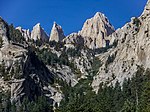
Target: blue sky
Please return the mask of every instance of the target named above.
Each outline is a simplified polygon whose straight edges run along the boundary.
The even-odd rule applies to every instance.
[[[105,14],[107,16],[111,23],[116,29],[123,26],[126,22],[130,21],[130,18],[134,16],[139,16],[142,12],[147,1],[148,0],[0,0],[0,16],[6,20],[9,24],[12,23],[16,26],[22,26],[23,28],[32,30],[32,27],[37,23],[41,23],[41,25],[45,30],[48,34],[49,34],[52,27],[54,21],[62,26],[63,29],[66,35],[67,35],[73,32],[77,32],[77,31],[81,30],[82,26],[86,19],[90,18],[97,12],[101,12]]]

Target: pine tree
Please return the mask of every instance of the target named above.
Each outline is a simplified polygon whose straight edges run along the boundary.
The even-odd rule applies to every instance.
[[[145,81],[144,87],[144,91],[142,92],[141,99],[141,107],[139,108],[141,108],[143,112],[150,112],[150,81],[146,82]]]
[[[123,108],[121,112],[135,112],[134,104],[128,100],[126,101],[125,102]]]

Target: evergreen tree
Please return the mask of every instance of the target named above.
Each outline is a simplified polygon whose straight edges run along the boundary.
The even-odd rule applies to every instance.
[[[141,107],[140,107],[143,112],[149,112],[150,110],[150,81],[146,82],[145,81],[144,87],[144,91],[142,92],[141,99]]]
[[[123,108],[121,112],[135,112],[134,104],[128,100],[126,101],[125,102]]]

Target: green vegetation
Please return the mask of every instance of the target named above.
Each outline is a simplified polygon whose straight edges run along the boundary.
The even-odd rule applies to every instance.
[[[10,96],[10,92],[0,92],[0,112],[11,112],[11,107]],[[14,112],[13,110],[12,112]]]
[[[4,80],[4,81],[8,81],[13,77],[17,79],[20,79],[22,75],[21,74],[22,70],[20,64],[17,62],[16,61],[15,66],[10,69],[11,70],[6,69],[4,62],[3,61],[1,65],[0,63],[0,76],[2,76]],[[9,72],[10,70],[10,74]]]
[[[35,101],[30,101],[26,98],[24,98],[24,99],[21,106],[19,107],[19,111],[17,112],[54,112],[52,110],[52,106],[50,102],[49,104],[49,101],[45,98],[47,97],[41,96],[39,97],[37,97]]]
[[[108,73],[108,65],[110,64],[115,60],[117,52],[116,53],[111,55],[112,56],[109,55],[105,64],[105,73]]]
[[[5,67],[5,65],[3,61],[1,65],[0,63],[0,76],[2,76],[5,81],[7,81],[11,79],[10,75],[9,75],[8,71]]]
[[[108,65],[114,61],[116,56],[115,55],[115,54],[111,55],[112,56],[109,55],[107,60],[106,62],[107,64]]]
[[[14,76],[15,79],[21,79],[22,77],[22,71],[23,71],[20,63],[18,61],[15,63],[15,67],[14,68],[12,67],[10,75],[12,76],[10,77]]]
[[[97,54],[99,54],[104,53],[108,51],[109,49],[114,48],[118,45],[118,41],[116,39],[113,44],[105,47],[94,49],[95,56]]]
[[[64,43],[59,41],[60,42],[53,41],[52,41],[48,42],[48,43],[50,47],[55,47],[53,48],[57,51],[60,51],[62,47],[63,48],[64,47]]]
[[[41,49],[43,50],[36,49],[36,52],[39,58],[40,59],[47,65],[53,65],[54,66],[58,64],[59,65],[66,65],[72,67],[73,67],[73,64],[69,62],[67,54],[65,52],[61,52],[63,53],[58,57],[55,53],[52,53],[49,49],[45,48],[47,49]]]
[[[102,63],[99,58],[95,57],[94,57],[91,63],[91,68],[92,69],[88,70],[88,72],[90,76],[94,76],[98,73],[99,69],[102,65]]]
[[[58,58],[57,54],[53,53],[52,53],[50,49],[45,48],[41,50],[40,51],[37,47],[36,52],[36,53],[40,60],[41,60],[47,65],[54,66],[52,67],[57,67],[57,65],[62,66],[62,65],[69,66],[71,69],[73,73],[75,73],[78,78],[82,77],[81,76],[81,72],[73,65],[75,64],[69,61],[67,53],[64,51],[63,50],[61,54]]]
[[[69,56],[73,57],[77,56],[77,57],[81,56],[81,51],[78,49],[69,48],[69,50],[68,48],[66,52]]]
[[[139,19],[140,18],[135,17],[134,21],[133,19],[133,24],[135,24],[138,28],[141,24],[141,23]]]
[[[63,86],[64,91],[67,91],[66,95],[65,93],[65,98],[61,103],[60,109],[59,107],[57,110],[57,112],[149,112],[150,108],[150,71],[148,68],[146,71],[142,68],[144,67],[139,67],[139,68],[135,76],[131,79],[125,79],[123,84],[121,87],[120,84],[117,82],[115,86],[116,87],[110,86],[108,87],[103,84],[100,85],[100,88],[98,94],[95,94],[90,86],[91,80],[91,78],[85,79],[80,81],[75,87],[71,88],[67,86]]]
[[[88,95],[86,100],[86,97],[84,96],[85,94],[89,95],[94,96],[94,92],[92,92],[92,90],[89,86],[88,84],[91,83],[91,77],[86,78],[88,79],[81,79],[78,84],[74,87],[73,88],[69,86],[64,82],[63,81],[59,81],[59,85],[60,84],[62,88],[61,89],[64,94],[65,98],[64,99],[61,103],[61,105],[59,109],[58,108],[56,112],[80,112],[79,109],[80,111],[80,106],[82,107],[88,98]]]
[[[133,21],[133,24],[137,27],[135,29],[138,33],[141,25],[141,20],[140,22],[139,18],[136,17]]]
[[[4,92],[2,93],[1,91],[0,96],[0,112],[53,112],[51,103],[49,103],[49,101],[45,98],[47,97],[41,96],[37,97],[35,101],[30,101],[26,98],[24,98],[23,102],[19,105],[14,102],[11,103],[10,98],[10,92],[4,93]]]
[[[0,37],[0,48],[2,48],[3,44],[3,40],[1,36]]]

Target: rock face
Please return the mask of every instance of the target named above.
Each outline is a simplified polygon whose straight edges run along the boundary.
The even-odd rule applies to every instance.
[[[0,37],[2,38],[3,42],[3,46],[6,45],[10,44],[9,43],[9,39],[7,38],[8,34],[8,30],[7,32],[8,28],[8,26],[6,22],[0,17]]]
[[[34,96],[39,96],[43,95],[46,96],[52,101],[51,96],[52,98],[52,93],[51,89],[46,90],[48,89],[45,88],[50,88],[51,84],[55,83],[54,82],[54,74],[51,72],[50,71],[42,61],[40,61],[34,52],[29,49],[31,48],[25,48],[19,44],[7,43],[7,45],[1,48],[0,51],[0,70],[3,70],[3,72],[0,72],[0,91],[10,91],[11,93],[11,101],[15,101],[18,102],[22,101],[24,97],[28,97],[31,101],[36,97]],[[8,30],[8,26],[6,22],[5,21],[1,19],[0,24],[0,30],[1,28],[0,34],[3,38],[4,42],[8,42],[9,38],[9,35],[7,34]]]
[[[37,96],[41,96],[43,94],[51,96],[49,95],[51,95],[51,91],[50,90],[46,90],[43,88],[47,87],[47,89],[50,85],[50,84],[54,83],[54,77],[53,73],[51,73],[48,69],[44,64],[44,63],[40,61],[34,53],[29,53],[29,54],[24,64],[23,73],[23,77],[25,80],[23,82],[22,87],[24,87],[23,91],[19,93],[23,93],[30,98],[31,98],[31,100],[33,99],[35,95]]]
[[[113,86],[118,80],[121,84],[125,78],[130,78],[134,75],[138,68],[138,66],[142,66],[145,68],[149,68],[150,66],[149,59],[150,61],[150,18],[150,13],[149,9],[150,7],[150,3],[149,0],[146,6],[142,15],[138,18],[135,17],[131,18],[131,22],[128,23],[120,29],[119,29],[114,33],[110,36],[114,38],[114,42],[118,42],[116,43],[116,47],[113,47],[107,50],[107,52],[103,53],[98,55],[98,58],[103,62],[103,66],[101,67],[100,68],[98,73],[96,77],[95,75],[92,85],[92,86],[96,92],[97,92],[99,88],[99,84],[102,82],[107,82],[108,85],[112,84]]]
[[[54,23],[50,34],[50,38],[49,41],[57,41],[55,42],[61,41],[65,38],[64,31],[63,33],[62,27],[55,22]]]
[[[52,67],[49,67],[50,70],[54,72],[52,73],[55,73],[58,78],[59,76],[59,79],[61,79],[68,84],[69,84],[73,87],[74,86],[78,83],[78,81],[76,77],[76,76],[68,66],[64,66],[65,65],[61,66],[63,67],[57,66],[57,69]]]
[[[150,15],[150,1],[148,0],[148,1],[143,12],[141,16],[145,18],[145,17]]]
[[[85,46],[91,49],[95,49],[105,47],[109,45],[110,39],[111,38],[106,38],[115,31],[113,27],[109,22],[107,18],[106,19],[105,15],[99,12],[97,12],[93,18],[86,20],[86,21],[83,26],[82,30],[77,33],[73,33],[68,36],[63,40],[66,44],[66,46],[70,47],[72,43],[72,45],[77,44]]]
[[[41,28],[40,23],[36,24],[33,28],[33,29],[31,33],[31,39],[35,40],[39,40],[46,41],[48,40],[48,37],[45,31]]]
[[[77,33],[73,33],[69,35],[64,39],[63,38],[63,42],[64,42],[66,47],[71,48],[72,47],[73,49],[76,45],[83,46],[84,44],[84,40],[82,36]]]
[[[105,37],[106,37],[113,33],[114,32],[114,28],[113,27],[109,22],[107,18],[106,18],[104,14],[97,12],[93,18],[87,20],[84,24],[82,30],[78,33],[84,38],[85,44],[86,46],[92,49],[97,48],[105,47],[106,40]]]
[[[29,30],[28,28],[28,30],[24,29],[23,29],[20,27],[15,28],[18,29],[21,33],[22,35],[25,39],[27,42],[30,38],[31,40],[31,34]]]
[[[28,50],[18,46],[9,44],[0,51],[0,54],[2,54],[0,64],[4,63],[4,66],[7,71],[7,74],[1,74],[0,72],[0,76],[3,75],[2,79],[0,78],[1,80],[5,78],[3,77],[7,77],[7,81],[3,81],[5,82],[4,89],[5,90],[11,90],[11,100],[14,101],[18,101],[16,102],[22,101],[24,97],[28,97],[30,99],[28,100],[33,100],[35,96],[47,95],[52,96],[51,94],[51,90],[44,90],[45,87],[49,88],[49,87],[54,81],[54,77],[53,73],[51,73],[44,63],[40,61],[36,55],[32,52],[28,51]],[[9,85],[8,87],[6,86],[5,85]],[[3,76],[4,75],[8,75],[7,76]],[[51,99],[50,96],[49,98]],[[1,82],[2,84],[2,81]],[[9,87],[11,88],[8,88]]]

